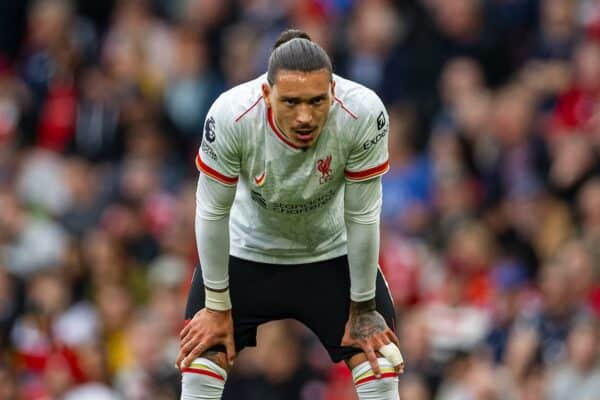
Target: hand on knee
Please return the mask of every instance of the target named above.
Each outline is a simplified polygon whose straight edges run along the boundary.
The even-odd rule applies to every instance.
[[[384,358],[378,358],[379,365],[381,370],[381,378],[377,379],[368,361],[363,362],[352,369],[353,378],[357,393],[360,400],[399,400],[398,383],[398,377],[393,365],[389,361]]]

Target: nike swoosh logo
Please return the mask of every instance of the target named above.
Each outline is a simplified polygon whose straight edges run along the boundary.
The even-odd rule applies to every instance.
[[[266,171],[263,171],[261,175],[257,176],[254,177],[255,184],[259,186],[262,186],[264,182],[266,174]]]

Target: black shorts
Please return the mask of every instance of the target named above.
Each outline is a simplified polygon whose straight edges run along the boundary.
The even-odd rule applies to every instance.
[[[320,262],[297,265],[281,265],[267,264],[244,260],[231,256],[229,260],[229,278],[236,352],[248,346],[255,346],[258,325],[271,321],[290,318],[301,322],[315,333],[327,350],[332,360],[336,362],[347,359],[362,351],[360,349],[340,346],[349,313],[350,297],[350,282],[348,261],[346,256]],[[393,304],[388,288],[379,270],[376,285],[376,309],[382,315],[391,329],[395,330],[395,316]],[[204,307],[205,297],[202,274],[196,269],[188,298],[185,314],[186,321],[191,319],[197,311]]]

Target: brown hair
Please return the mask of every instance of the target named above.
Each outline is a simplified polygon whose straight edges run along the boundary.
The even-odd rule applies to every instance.
[[[270,85],[274,85],[277,73],[281,70],[287,70],[308,72],[325,69],[332,73],[332,65],[329,57],[322,47],[312,41],[309,35],[302,31],[295,29],[289,29],[281,33],[275,43],[269,61],[267,76],[267,80]]]

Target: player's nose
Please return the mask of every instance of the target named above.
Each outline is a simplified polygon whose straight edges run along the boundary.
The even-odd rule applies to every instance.
[[[299,124],[308,124],[312,122],[312,114],[308,108],[309,107],[300,107],[297,111],[296,118],[296,122]]]

